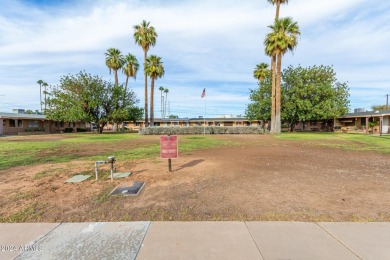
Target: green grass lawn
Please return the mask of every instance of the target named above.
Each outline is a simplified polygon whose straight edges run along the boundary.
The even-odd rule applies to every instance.
[[[280,135],[275,135],[275,138],[281,140],[294,140],[305,141],[309,143],[315,143],[310,141],[316,141],[315,145],[316,144],[324,146],[332,147],[350,150],[363,151],[372,151],[389,154],[390,152],[390,136],[388,135],[381,136],[361,134],[347,133],[285,133]]]
[[[142,136],[135,133],[105,133],[97,135],[86,134],[67,134],[64,139],[58,140],[24,141],[22,137],[16,141],[4,139],[0,139],[0,156],[3,160],[0,160],[0,170],[8,169],[15,166],[30,165],[51,162],[56,163],[67,162],[75,159],[92,160],[101,160],[112,154],[119,160],[131,160],[159,157],[159,141],[151,145],[149,141],[142,144],[142,139],[150,138],[147,136]],[[223,146],[224,145],[233,144],[233,142],[219,140],[210,136],[182,136],[179,140],[179,151],[186,153],[196,150]],[[130,148],[97,152],[92,156],[83,156],[77,155],[77,151],[83,149],[89,149],[89,147],[99,145],[103,146],[107,144],[128,144],[127,147],[132,147],[132,141],[136,139],[141,142],[137,148]]]

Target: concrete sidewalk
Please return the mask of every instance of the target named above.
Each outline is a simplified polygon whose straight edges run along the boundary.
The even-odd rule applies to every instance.
[[[0,223],[0,259],[376,259],[390,259],[390,223],[314,223],[292,222],[100,222],[96,223],[22,223],[16,224]]]

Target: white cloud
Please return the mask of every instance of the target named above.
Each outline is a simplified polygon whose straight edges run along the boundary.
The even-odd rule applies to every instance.
[[[252,0],[246,1],[221,0],[203,1],[100,1],[75,2],[69,5],[39,7],[9,0],[0,11],[0,78],[0,88],[2,92],[7,88],[6,98],[12,106],[0,102],[0,110],[23,106],[25,101],[21,96],[28,92],[28,99],[39,100],[39,91],[31,88],[39,78],[57,84],[60,75],[77,72],[83,69],[89,72],[102,75],[107,79],[112,79],[104,65],[104,52],[111,46],[135,54],[141,62],[144,56],[140,48],[134,44],[132,26],[146,19],[155,27],[159,35],[157,44],[149,53],[162,56],[166,69],[165,78],[156,82],[172,89],[170,97],[173,105],[197,104],[198,92],[206,85],[210,90],[210,102],[228,111],[227,103],[237,113],[243,113],[248,99],[248,88],[257,86],[251,74],[256,63],[270,61],[263,53],[263,39],[274,16],[274,8],[265,1]],[[390,38],[388,16],[389,4],[377,0],[367,3],[363,0],[328,1],[294,0],[281,8],[281,16],[291,16],[300,24],[302,33],[301,40],[294,55],[289,54],[285,56],[283,65],[295,64],[310,65],[318,64],[334,65],[337,73],[342,81],[349,81],[352,88],[371,84],[383,89],[389,78],[385,72],[389,66],[387,47]],[[132,86],[143,103],[143,80],[141,72]],[[353,98],[359,98],[359,91],[353,91]],[[17,93],[12,89],[26,89]]]

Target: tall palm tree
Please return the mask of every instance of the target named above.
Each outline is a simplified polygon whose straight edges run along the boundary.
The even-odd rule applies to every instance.
[[[123,67],[124,63],[124,58],[119,49],[113,48],[109,48],[105,54],[106,56],[106,62],[105,60],[106,65],[109,69],[110,75],[112,70],[114,73],[115,84],[118,85],[118,75],[117,71]]]
[[[169,91],[170,90],[166,88],[164,91],[165,95],[165,99],[164,112],[164,119],[166,117],[166,113],[167,101],[167,95]]]
[[[39,84],[40,88],[40,101],[41,113],[42,111],[42,84],[44,83],[43,80],[39,80],[38,79],[37,84]]]
[[[161,94],[160,97],[161,112],[161,118],[163,118],[163,93],[164,89],[161,85],[159,88]]]
[[[146,72],[149,77],[150,77],[151,81],[150,105],[150,122],[151,126],[154,126],[154,83],[157,78],[162,78],[165,72],[163,65],[163,62],[161,61],[161,57],[156,56],[154,55],[150,55],[146,60]]]
[[[269,68],[268,70],[269,65],[266,63],[259,63],[261,64],[257,64],[254,70],[253,74],[254,78],[258,80],[260,83],[260,85],[267,76],[269,72]]]
[[[288,0],[266,0],[270,3],[274,5],[276,5],[276,11],[275,20],[278,20],[279,19],[280,5],[283,4],[288,4]]]
[[[268,27],[272,30],[266,37],[264,43],[266,48],[265,50],[267,55],[277,56],[276,87],[276,94],[275,119],[275,124],[274,133],[281,133],[281,88],[281,72],[282,56],[288,51],[293,51],[296,47],[298,43],[298,37],[300,34],[300,32],[298,24],[288,17],[275,20],[275,24]],[[273,70],[275,72],[275,64]],[[273,82],[274,80],[274,73],[273,75]]]
[[[146,66],[147,52],[149,51],[150,47],[154,46],[156,43],[157,34],[155,31],[154,27],[150,26],[150,23],[143,20],[141,24],[140,25],[136,25],[132,28],[134,28],[134,33],[133,38],[134,36],[135,43],[142,47],[142,48],[144,52],[144,78],[145,84],[144,88],[145,107],[144,105],[145,119],[145,126],[148,126],[148,92],[147,81]]]
[[[277,78],[276,71],[276,65],[277,61],[276,59],[276,55],[269,55],[267,52],[267,55],[271,56],[271,67],[272,79],[271,108],[271,133],[275,133],[275,127],[276,117],[275,119],[276,111],[276,76]],[[282,4],[287,4],[289,0],[267,0],[270,4],[276,5],[276,9],[275,20],[279,20],[280,6]]]
[[[131,76],[132,77],[135,79],[136,79],[136,75],[139,68],[139,64],[137,58],[133,55],[129,53],[129,54],[124,57],[124,64],[122,70],[122,72],[126,75],[125,94],[125,96],[127,92],[128,80]]]
[[[44,111],[46,111],[46,101],[47,101],[46,97],[47,91],[46,93],[46,88],[48,85],[48,83],[44,82],[43,81],[42,86],[44,86]]]

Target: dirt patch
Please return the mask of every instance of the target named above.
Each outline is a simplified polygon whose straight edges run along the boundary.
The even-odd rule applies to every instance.
[[[388,155],[370,152],[359,152],[321,146],[312,142],[278,140],[268,135],[256,135],[251,136],[233,135],[215,137],[225,140],[236,141],[236,146],[208,149],[179,155],[179,159],[173,161],[173,173],[168,173],[167,161],[156,158],[141,160],[118,161],[116,165],[119,172],[132,170],[133,176],[111,182],[108,177],[109,166],[102,166],[100,179],[96,181],[93,174],[93,163],[77,160],[67,163],[47,164],[25,167],[17,167],[4,171],[0,171],[0,216],[10,221],[51,222],[153,220],[285,220],[308,221],[390,221],[390,161]],[[136,180],[145,181],[146,185],[140,194],[135,197],[108,196],[109,192],[120,183],[130,183]],[[93,175],[91,179],[79,184],[63,183],[66,179],[78,173]],[[155,142],[159,138],[142,138],[137,141],[139,146]],[[107,146],[108,150],[116,148]]]

